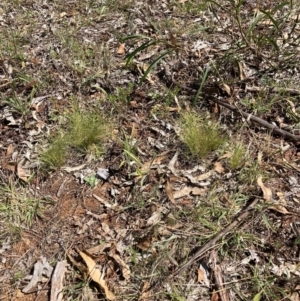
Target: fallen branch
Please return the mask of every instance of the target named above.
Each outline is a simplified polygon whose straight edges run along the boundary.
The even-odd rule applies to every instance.
[[[173,278],[195,262],[198,259],[203,256],[206,251],[215,246],[218,241],[239,224],[248,216],[256,204],[258,203],[259,199],[257,198],[252,201],[252,203],[241,212],[234,221],[222,230],[220,231],[210,240],[202,247],[185,263],[175,270],[167,279],[169,280]]]
[[[218,241],[237,226],[243,222],[253,209],[256,204],[257,204],[259,200],[260,199],[256,198],[238,215],[234,221],[222,230],[220,231],[210,240],[193,255],[187,262],[180,266],[170,275],[164,279],[162,279],[158,282],[154,283],[151,287],[147,292],[149,292],[153,291],[157,292],[158,288],[159,287],[160,287],[165,283],[171,280],[180,273],[182,272],[195,262],[197,260],[201,257],[209,250],[213,248],[214,248]]]
[[[248,120],[250,120],[259,124],[269,129],[273,132],[287,139],[294,141],[300,141],[300,135],[295,135],[280,128],[279,127],[269,123],[266,121],[258,117],[240,110],[236,107],[226,102],[219,100],[218,98],[211,95],[206,94],[207,97],[216,103],[217,103],[231,110],[240,114]],[[197,94],[197,90],[191,88],[178,83],[177,82],[173,80],[174,84],[183,89],[184,90],[189,91]],[[296,95],[300,95],[300,91],[298,90],[290,89],[286,89],[289,93],[293,93]],[[259,87],[251,87],[253,88],[247,87],[248,91],[259,91]],[[273,91],[277,92],[281,91],[274,88],[273,87]]]
[[[269,88],[271,92],[275,92],[277,93],[282,92],[286,92],[290,94],[291,95],[296,96],[300,95],[300,90],[289,88],[285,88],[271,87]],[[264,88],[255,86],[251,87],[250,86],[246,86],[246,91],[253,92],[259,92],[263,90],[264,90]]]
[[[269,123],[266,121],[258,117],[248,113],[242,111],[237,109],[235,106],[229,104],[229,103],[222,101],[215,97],[210,96],[210,100],[211,99],[215,102],[235,112],[239,113],[248,120],[250,120],[259,124],[269,129],[273,132],[287,139],[289,139],[295,141],[300,141],[300,137],[299,135],[295,135],[280,128],[279,127]]]

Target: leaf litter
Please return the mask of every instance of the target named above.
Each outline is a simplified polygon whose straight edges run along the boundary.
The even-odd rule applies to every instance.
[[[0,299],[12,299],[16,294],[22,299],[21,290],[35,298],[40,290],[51,290],[50,274],[42,275],[44,268],[30,270],[42,259],[52,267],[70,251],[74,257],[76,248],[87,251],[79,253],[86,264],[89,276],[100,285],[107,299],[159,300],[164,299],[213,300],[262,299],[281,300],[289,295],[292,300],[299,299],[297,276],[299,209],[299,156],[297,139],[299,132],[298,82],[299,78],[296,62],[299,58],[299,49],[295,46],[300,32],[296,19],[299,13],[297,6],[246,2],[233,7],[233,2],[210,2],[202,6],[196,1],[154,1],[150,7],[146,2],[76,3],[65,1],[63,6],[55,0],[51,6],[41,0],[33,4],[25,0],[16,5],[4,0],[0,7],[0,20],[7,48],[1,44],[0,75],[1,107],[1,182],[9,185],[1,188],[1,232],[13,241],[1,240],[1,275],[3,286]],[[62,168],[44,172],[39,161],[40,151],[49,146],[48,138],[55,134],[75,99],[84,108],[96,108],[116,116],[118,121],[103,156],[78,154],[72,148]],[[250,156],[243,167],[230,170],[231,150],[219,150],[200,160],[190,157],[179,138],[177,118],[181,111],[196,109],[198,113],[219,120],[222,130],[230,135],[232,144],[237,140],[244,143]],[[30,195],[47,201],[43,214],[34,216],[31,228],[18,224],[8,213],[17,202],[26,202]],[[96,293],[92,290],[72,290],[85,275],[73,277],[75,269],[85,269],[71,260],[73,273],[59,273],[64,280],[57,290],[64,290],[64,298],[74,299]],[[135,141],[125,153],[119,141],[135,127]],[[209,267],[199,272],[198,256],[193,258],[196,247],[204,250],[200,260]],[[21,186],[29,191],[25,198],[15,197]],[[205,286],[200,285],[209,269],[211,276]],[[242,19],[233,20],[231,11],[241,14]],[[13,236],[8,230],[7,222],[17,230]],[[273,275],[272,282],[265,278],[268,273]],[[99,270],[99,265],[106,269],[106,275]],[[136,50],[135,54],[128,62],[128,55]],[[123,39],[134,34],[138,39]],[[282,130],[293,134],[287,137]],[[188,269],[181,269],[189,262]],[[10,39],[12,30],[16,35]],[[256,206],[251,207],[254,198]]]

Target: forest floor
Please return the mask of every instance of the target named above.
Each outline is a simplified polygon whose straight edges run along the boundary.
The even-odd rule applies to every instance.
[[[281,300],[300,301],[300,148],[299,64],[300,56],[300,6],[292,1],[245,1],[151,0],[147,1],[119,0],[51,0],[3,0],[0,4],[0,191],[0,300],[174,300],[178,301]]]

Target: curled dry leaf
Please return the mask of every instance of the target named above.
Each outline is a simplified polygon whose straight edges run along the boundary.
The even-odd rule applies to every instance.
[[[203,270],[199,268],[198,271],[198,282],[199,282],[203,281],[204,277],[204,271]]]
[[[13,154],[14,148],[12,144],[10,144],[7,148],[6,153],[2,161],[2,168],[5,169],[9,170],[14,172],[15,171],[15,167],[16,167],[14,163],[9,163],[9,160],[12,154]]]
[[[138,300],[140,301],[143,300],[149,300],[149,299],[151,296],[151,290],[149,290],[150,288],[150,283],[148,281],[144,281],[141,294]]]
[[[123,261],[119,255],[114,252],[114,250],[111,250],[108,255],[112,257],[118,264],[119,265],[122,272],[123,277],[127,280],[129,280],[131,272],[130,271],[130,267]]]
[[[211,301],[216,301],[220,300],[219,297],[218,292],[214,291],[211,298]]]
[[[17,176],[22,180],[25,182],[27,182],[28,179],[26,171],[22,168],[20,162],[17,166]]]
[[[216,163],[215,161],[214,167],[215,171],[220,174],[223,173],[224,173],[225,170],[224,169],[221,163],[217,161]]]
[[[276,204],[273,205],[268,207],[270,209],[278,212],[284,214],[289,214],[289,213],[285,207],[279,204],[274,203]]]
[[[231,93],[232,95],[230,87],[226,84],[223,84],[222,87],[230,97]]]
[[[167,180],[165,185],[165,189],[168,197],[171,202],[171,203],[175,204],[175,200],[174,199],[172,187],[169,180]]]
[[[211,170],[207,172],[198,176],[195,178],[197,182],[206,180],[208,179],[213,175],[214,171],[212,170]]]
[[[155,159],[148,161],[146,163],[145,162],[141,168],[141,172],[144,174],[148,172],[150,171],[148,170],[150,170],[152,166],[156,165],[160,165],[162,161],[166,158],[166,154],[165,152],[161,155],[156,157]]]
[[[231,158],[232,157],[232,153],[231,152],[227,152],[229,153],[226,153],[222,156],[218,158],[218,160]]]
[[[199,265],[198,274],[198,282],[201,282],[202,283],[208,287],[210,287],[210,282],[208,276],[209,276],[207,271],[203,266],[202,264]]]
[[[137,244],[137,246],[138,248],[144,251],[148,251],[152,244],[151,240],[147,237],[143,239]]]
[[[178,191],[174,192],[173,197],[174,195],[174,199],[177,199],[191,194],[192,195],[201,195],[207,191],[205,188],[191,187],[185,186],[184,188]]]
[[[263,195],[264,199],[268,202],[272,200],[272,193],[271,189],[265,186],[262,181],[262,177],[260,176],[257,180],[257,182],[258,186],[262,189],[263,193]]]
[[[285,214],[289,214],[288,210],[284,207],[287,205],[286,201],[282,192],[277,192],[277,197],[278,195],[279,200],[278,202],[274,202],[270,207],[269,205],[269,209],[271,209],[280,213]]]
[[[283,206],[286,205],[286,202],[281,192],[277,193],[277,194],[279,198],[279,202],[273,201],[272,200],[272,193],[271,189],[265,186],[262,182],[262,178],[260,176],[257,181],[258,185],[259,185],[263,192],[263,196],[264,198],[267,202],[271,202],[271,204],[268,208],[276,211],[283,214],[287,214],[289,213],[285,207]]]
[[[80,256],[82,257],[86,264],[88,269],[89,274],[92,280],[98,284],[103,289],[108,300],[115,300],[116,298],[114,294],[109,290],[106,283],[104,279],[104,273],[101,273],[99,269],[98,269],[95,261],[90,257],[84,253],[80,251],[79,252]]]
[[[122,55],[125,53],[125,44],[123,43],[122,42],[119,46],[118,51],[117,49],[117,54]]]
[[[8,162],[8,161],[13,153],[14,149],[13,144],[9,144],[7,148],[5,156],[3,160],[3,165],[4,163],[4,162]]]

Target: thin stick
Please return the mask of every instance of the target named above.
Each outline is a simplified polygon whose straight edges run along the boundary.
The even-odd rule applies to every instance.
[[[281,129],[278,126],[271,124],[264,120],[258,117],[237,109],[236,107],[218,99],[219,98],[213,97],[209,97],[215,102],[231,110],[239,113],[244,117],[249,120],[253,121],[269,129],[273,132],[287,139],[289,139],[295,141],[300,141],[300,137],[299,135],[295,135],[291,133]]]
[[[222,230],[220,231],[210,240],[201,248],[185,263],[175,270],[168,278],[168,280],[172,279],[173,278],[184,270],[191,265],[209,249],[215,245],[218,241],[218,240],[224,236],[239,224],[249,215],[251,211],[258,202],[260,200],[257,198],[252,201],[252,203],[241,212],[234,221]]]
[[[208,98],[217,103],[231,110],[240,114],[248,120],[250,120],[259,124],[269,129],[273,132],[287,139],[294,141],[300,141],[300,135],[295,135],[291,133],[281,129],[279,127],[269,123],[266,121],[258,117],[240,110],[236,107],[226,102],[222,101],[215,97],[214,96],[205,94]],[[174,84],[183,89],[194,93],[197,92],[197,91],[189,87],[180,84],[173,80]],[[289,88],[289,92],[296,92],[296,90],[290,89]],[[251,88],[247,88],[248,90]]]

